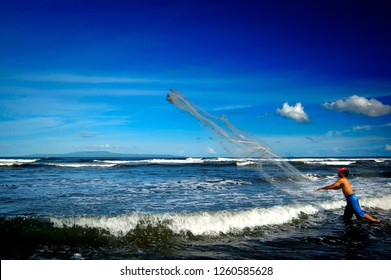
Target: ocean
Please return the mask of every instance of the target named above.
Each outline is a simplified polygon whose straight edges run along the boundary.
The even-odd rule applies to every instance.
[[[157,260],[161,259],[182,260],[208,259],[223,260],[262,259],[266,260],[391,259],[391,158],[296,158],[265,160],[254,158],[0,158],[0,259],[24,259],[99,260],[126,259]],[[363,209],[381,220],[379,224],[353,218],[350,223],[345,223],[342,218],[345,200],[340,190],[316,192],[317,188],[333,183],[337,178],[337,167],[348,167],[350,171],[350,181]],[[307,180],[299,183],[272,171],[276,164],[269,161],[285,161],[295,167]],[[276,179],[280,184],[272,184]]]

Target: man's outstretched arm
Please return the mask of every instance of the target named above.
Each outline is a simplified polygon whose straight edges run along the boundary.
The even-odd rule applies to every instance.
[[[341,180],[339,180],[333,184],[323,187],[317,189],[316,191],[327,190],[332,189],[337,190],[342,188],[342,184]]]

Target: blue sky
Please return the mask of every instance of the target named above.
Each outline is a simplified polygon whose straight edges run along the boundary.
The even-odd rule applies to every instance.
[[[391,156],[391,2],[386,0],[265,1],[198,1],[194,0],[92,1],[24,1],[1,1],[0,13],[0,156],[18,156],[37,153],[64,153],[77,151],[96,150],[137,154],[169,154],[181,156],[224,156],[225,152],[219,143],[219,139],[194,119],[165,100],[168,89],[176,89],[201,108],[216,116],[223,114],[237,127],[256,136],[282,156]]]

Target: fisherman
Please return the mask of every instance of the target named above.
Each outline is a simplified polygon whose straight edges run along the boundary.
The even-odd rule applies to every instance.
[[[347,203],[344,213],[344,221],[350,221],[354,213],[357,219],[365,218],[373,222],[380,222],[380,220],[364,212],[361,208],[358,201],[358,197],[354,193],[350,183],[347,177],[349,176],[349,172],[348,168],[344,167],[345,168],[338,168],[338,173],[339,179],[333,184],[317,189],[317,191],[326,190],[337,190],[341,189],[346,199]]]

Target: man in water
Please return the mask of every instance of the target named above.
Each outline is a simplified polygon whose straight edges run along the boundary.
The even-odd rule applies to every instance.
[[[336,190],[341,189],[343,193],[346,198],[347,202],[344,213],[344,220],[347,221],[351,220],[353,213],[358,219],[365,218],[373,222],[380,222],[380,220],[371,216],[363,211],[360,206],[357,197],[354,193],[350,183],[347,178],[349,175],[349,170],[345,167],[343,168],[338,168],[338,173],[339,179],[335,183],[328,186],[316,189],[317,191],[324,190],[331,190],[329,189]]]

